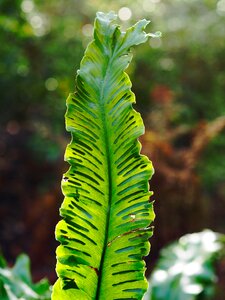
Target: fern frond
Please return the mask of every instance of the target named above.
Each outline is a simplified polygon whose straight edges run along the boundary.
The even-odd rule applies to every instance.
[[[80,299],[100,299],[104,300],[135,299],[141,299],[147,288],[147,282],[144,276],[145,266],[143,259],[149,252],[150,246],[148,240],[153,231],[149,225],[154,218],[148,183],[153,171],[152,165],[148,158],[140,154],[141,146],[137,139],[145,132],[141,116],[132,107],[136,97],[131,90],[131,83],[128,75],[124,72],[132,58],[130,48],[146,41],[148,36],[143,30],[149,22],[145,20],[140,21],[123,33],[115,23],[116,15],[112,12],[108,14],[98,13],[95,22],[94,39],[88,46],[77,74],[76,83],[77,89],[75,93],[70,95],[67,100],[66,128],[72,135],[71,143],[66,147],[65,160],[70,164],[70,168],[63,178],[62,183],[62,188],[65,198],[60,210],[62,218],[56,228],[56,238],[61,243],[57,250],[57,273],[59,278],[54,286],[52,300]]]

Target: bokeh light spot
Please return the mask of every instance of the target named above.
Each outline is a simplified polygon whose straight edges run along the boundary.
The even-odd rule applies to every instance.
[[[154,3],[150,0],[144,0],[143,3],[143,9],[148,12],[152,12],[154,11],[156,7],[155,3]]]
[[[85,24],[82,28],[82,32],[84,36],[91,37],[93,33],[93,25],[91,24]]]
[[[171,71],[174,67],[174,61],[172,59],[168,58],[162,58],[160,61],[159,59],[159,63],[162,69],[164,70]]]
[[[37,28],[41,28],[43,26],[43,22],[42,18],[38,15],[35,15],[31,17],[30,22],[32,26],[32,27],[36,29]]]
[[[57,89],[58,85],[58,81],[54,78],[48,78],[45,82],[45,86],[48,91],[53,91]]]
[[[6,126],[6,130],[9,134],[14,135],[18,134],[20,130],[20,126],[18,122],[14,120],[10,120],[7,124]]]
[[[22,64],[18,66],[17,69],[17,73],[22,76],[24,76],[24,77],[28,75],[29,71],[28,67],[26,65]]]
[[[119,18],[123,21],[126,21],[130,19],[132,15],[132,10],[131,12],[130,8],[126,7],[122,7],[122,9],[121,7],[118,13]]]
[[[225,15],[225,0],[220,0],[219,2],[218,0],[217,7],[217,13],[220,15]]]
[[[28,13],[32,12],[32,11],[34,8],[34,3],[30,0],[24,0],[21,4],[21,8],[23,12]]]
[[[161,47],[162,43],[162,42],[161,38],[151,38],[149,42],[151,47],[153,48],[157,48]]]

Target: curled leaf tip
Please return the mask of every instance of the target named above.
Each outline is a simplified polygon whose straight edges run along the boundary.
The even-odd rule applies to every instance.
[[[99,20],[108,22],[113,21],[117,19],[117,14],[113,11],[108,12],[110,13],[98,12],[96,14],[97,19],[99,19]]]
[[[155,38],[161,38],[162,34],[160,31],[156,31],[155,33],[150,33],[146,34],[150,37]]]

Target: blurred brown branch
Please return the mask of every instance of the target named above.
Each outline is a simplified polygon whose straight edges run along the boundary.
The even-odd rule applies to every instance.
[[[174,129],[169,127],[169,121],[162,131],[152,130],[147,130],[146,134],[142,136],[141,141],[143,145],[143,153],[148,155],[153,162],[154,167],[156,171],[150,183],[156,200],[155,210],[156,214],[155,238],[152,242],[154,251],[152,253],[153,257],[162,246],[188,232],[198,232],[205,228],[205,224],[210,224],[210,218],[213,218],[212,209],[212,203],[204,196],[200,179],[196,170],[197,164],[209,142],[219,134],[225,127],[225,117],[219,117],[211,122],[201,121],[193,128],[186,126],[179,126]],[[181,140],[180,144],[176,143]]]
[[[217,118],[211,122],[201,121],[194,129],[187,126],[179,126],[172,130],[168,129],[163,135],[156,131],[152,131],[148,130],[145,135],[141,138],[143,145],[143,152],[147,154],[153,161],[157,172],[168,178],[165,180],[184,183],[189,176],[193,176],[193,169],[195,168],[198,161],[204,150],[210,141],[222,131],[225,127],[225,117],[223,116]],[[184,135],[185,135],[189,145],[188,147],[176,148],[173,141]]]

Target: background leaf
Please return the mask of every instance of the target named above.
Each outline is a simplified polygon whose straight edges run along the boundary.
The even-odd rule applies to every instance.
[[[149,280],[150,284],[148,294],[145,298],[147,300],[180,300],[215,299],[215,284],[217,280],[215,269],[215,263],[222,254],[224,250],[224,235],[216,233],[210,230],[205,230],[204,232],[189,234],[182,237],[179,240],[164,248],[161,252],[160,258]]]
[[[48,281],[44,279],[36,284],[32,283],[30,271],[30,262],[29,258],[25,254],[21,254],[17,259],[15,264],[13,268],[9,268],[5,266],[0,267],[0,298],[3,300],[16,300],[20,299],[29,300],[50,300],[50,287]]]

